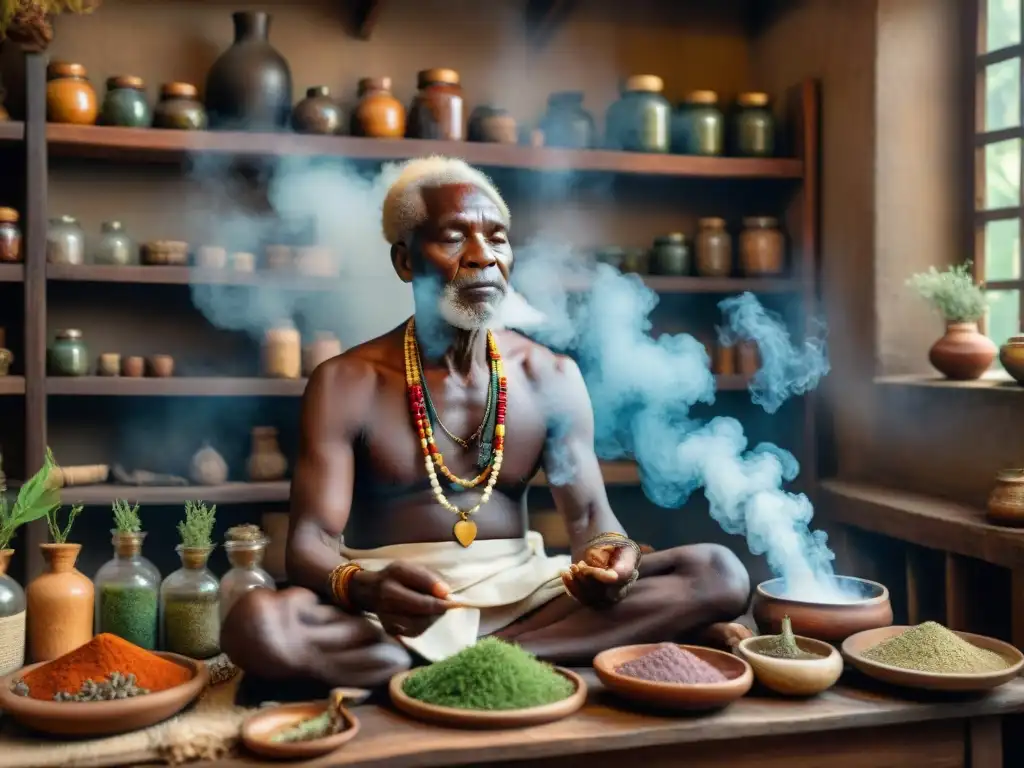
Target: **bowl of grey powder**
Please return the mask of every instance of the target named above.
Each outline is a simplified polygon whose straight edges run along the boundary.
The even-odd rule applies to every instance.
[[[987,690],[1004,684],[1017,677],[1024,666],[1024,654],[1010,644],[990,637],[951,630],[935,622],[926,622],[916,626],[893,626],[864,631],[847,638],[842,645],[843,656],[862,673],[881,681],[900,686],[930,690],[967,692]]]

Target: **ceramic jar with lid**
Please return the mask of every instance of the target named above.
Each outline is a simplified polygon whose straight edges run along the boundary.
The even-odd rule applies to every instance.
[[[180,130],[204,130],[207,126],[207,115],[204,107],[198,99],[198,92],[196,86],[189,83],[179,82],[172,82],[161,85],[160,98],[153,112],[153,127]]]
[[[621,97],[609,109],[607,115],[606,143],[610,149],[654,153],[666,153],[670,150],[671,106],[662,94],[663,82],[661,78],[653,75],[636,75],[627,79],[623,85]]]
[[[758,92],[740,93],[737,99],[732,124],[734,153],[739,156],[752,157],[772,157],[775,152],[776,128],[774,115],[771,110],[769,98],[766,93]]]
[[[1008,374],[1020,384],[1024,384],[1024,335],[1016,335],[1009,338],[999,349],[999,360]]]
[[[390,77],[362,78],[358,85],[358,103],[352,114],[351,123],[351,131],[354,136],[377,138],[401,138],[405,135],[406,125],[406,108],[391,93],[392,82]]]
[[[987,517],[993,524],[1017,527],[1024,526],[1024,469],[1006,469],[998,473],[996,477],[996,484],[989,496],[987,506],[988,513]]]
[[[706,277],[726,277],[732,273],[732,248],[731,237],[726,229],[724,219],[716,217],[699,218],[698,225],[698,233],[696,239],[696,271],[698,275]]]
[[[485,105],[476,108],[470,116],[468,131],[468,140],[478,142],[516,144],[518,140],[517,124],[515,118],[505,109]]]
[[[575,149],[586,149],[596,146],[596,129],[594,120],[591,114],[583,108],[584,95],[581,91],[554,92],[548,96],[547,110],[540,122],[539,127],[543,133],[545,146]]]
[[[89,374],[90,368],[90,356],[81,331],[77,329],[65,329],[56,331],[54,340],[49,346],[47,352],[47,369],[48,375],[57,376],[85,376]]]
[[[19,225],[19,212],[12,208],[0,207],[0,263],[18,263],[22,261],[22,235]]]
[[[266,331],[263,342],[263,375],[270,378],[297,379],[301,377],[302,366],[301,359],[301,337],[299,332],[291,323],[281,322],[274,327]]]
[[[718,156],[724,153],[724,116],[718,104],[718,96],[716,92],[708,90],[693,91],[674,114],[672,120],[672,148],[675,153],[690,155]]]
[[[776,219],[771,217],[750,217],[744,219],[739,245],[740,264],[744,274],[748,276],[769,276],[782,274],[784,264],[784,239]]]
[[[418,90],[408,114],[406,137],[411,138],[458,141],[464,140],[466,135],[466,118],[463,94],[460,83],[460,74],[455,70],[443,68],[421,70],[417,75]]]
[[[101,125],[142,128],[150,126],[152,121],[151,110],[144,91],[144,81],[137,76],[123,75],[109,78],[106,85],[107,89],[100,112],[100,121]]]
[[[131,264],[136,259],[132,241],[119,221],[106,221],[101,226],[101,236],[97,244],[94,254],[94,263],[101,265],[114,265],[118,266]]]
[[[650,255],[650,274],[660,275],[679,276],[690,274],[691,260],[690,248],[683,233],[676,232],[661,236],[655,239]]]
[[[340,104],[331,97],[328,86],[316,86],[307,89],[306,97],[296,105],[292,111],[291,119],[292,129],[299,133],[327,135],[339,134],[344,124],[342,110]]]
[[[47,87],[46,92],[47,118],[48,122],[84,125],[95,125],[98,109],[96,93],[87,78],[87,71],[81,64],[58,61],[52,61],[47,68]]]
[[[85,239],[83,230],[75,218],[69,215],[65,215],[50,220],[47,229],[47,261],[52,264],[80,265],[85,263]]]

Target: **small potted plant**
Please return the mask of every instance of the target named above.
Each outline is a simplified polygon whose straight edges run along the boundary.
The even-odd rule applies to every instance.
[[[932,267],[928,272],[916,274],[907,283],[941,314],[946,323],[946,333],[929,350],[929,360],[938,371],[953,380],[973,380],[979,378],[991,365],[997,353],[997,347],[990,339],[979,332],[978,322],[986,311],[985,294],[974,281],[969,261],[941,272]]]

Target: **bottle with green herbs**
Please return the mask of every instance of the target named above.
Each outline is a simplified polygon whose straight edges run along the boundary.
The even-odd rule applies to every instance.
[[[111,530],[115,556],[99,569],[94,579],[97,592],[96,615],[96,632],[115,634],[147,650],[157,649],[157,639],[160,574],[154,565],[140,554],[146,533],[142,531],[138,511],[138,504],[131,506],[124,500],[116,500],[113,505],[115,529]]]
[[[221,580],[221,608],[220,612],[222,621],[228,614],[235,601],[250,589],[260,588],[277,589],[274,580],[261,566],[267,545],[269,540],[258,526],[247,524],[230,528],[227,533],[224,547],[232,567]]]
[[[185,519],[177,524],[182,543],[175,548],[181,558],[183,567],[165,578],[160,588],[161,610],[161,644],[164,650],[198,659],[211,658],[219,653],[220,618],[219,614],[220,590],[218,581],[207,567],[207,561],[214,548],[212,537],[216,506],[209,508],[201,502],[186,502]]]

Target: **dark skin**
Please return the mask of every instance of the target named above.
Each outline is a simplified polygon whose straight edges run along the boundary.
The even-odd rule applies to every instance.
[[[416,564],[397,561],[380,572],[361,571],[350,583],[349,595],[357,610],[376,613],[384,628],[383,634],[363,619],[317,601],[331,602],[327,576],[342,560],[324,538],[345,534],[346,545],[363,550],[393,544],[452,540],[455,517],[436,502],[429,488],[421,489],[424,473],[421,447],[408,413],[403,348],[404,325],[322,364],[311,377],[303,399],[299,454],[292,483],[292,519],[287,552],[288,577],[299,588],[276,593],[253,591],[237,603],[223,630],[222,646],[242,668],[319,678],[330,684],[365,684],[406,667],[410,660],[391,635],[418,636],[454,605],[438,575]],[[496,332],[508,385],[508,419],[503,467],[492,497],[475,515],[479,539],[521,538],[527,530],[526,487],[539,465],[549,469],[552,455],[568,456],[575,470],[569,484],[551,487],[554,502],[566,522],[574,565],[562,576],[567,592],[497,633],[555,663],[586,663],[600,650],[622,644],[680,639],[712,625],[710,642],[729,645],[744,635],[737,625],[716,625],[743,613],[750,589],[745,569],[730,551],[710,544],[680,547],[646,555],[639,565],[640,579],[629,586],[637,558],[630,546],[587,546],[598,533],[626,533],[609,505],[594,447],[593,411],[577,364],[514,332]],[[427,275],[448,283],[485,282],[494,287],[462,289],[457,303],[474,311],[502,298],[514,263],[505,223],[497,206],[475,186],[451,185],[423,190],[428,219],[407,242],[392,247],[394,270],[406,283]],[[485,329],[467,330],[444,325],[443,353],[423,359],[426,383],[444,425],[456,435],[469,436],[484,417],[488,379]],[[472,476],[477,446],[463,449],[437,429],[434,437],[455,475]],[[456,501],[463,509],[476,503],[479,492],[459,492]],[[410,489],[384,498],[362,490],[382,488]],[[548,430],[554,416],[564,425],[556,437]]]

